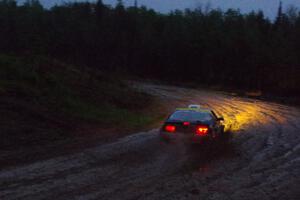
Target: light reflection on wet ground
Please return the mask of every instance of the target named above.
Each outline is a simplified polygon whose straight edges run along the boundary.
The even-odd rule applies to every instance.
[[[259,103],[254,103],[250,104],[236,100],[233,100],[234,103],[231,105],[222,105],[216,104],[210,105],[219,113],[223,113],[221,114],[224,118],[225,120],[224,122],[225,128],[226,130],[237,131],[247,127],[247,125],[258,123],[263,124],[270,122],[265,116],[266,115],[262,113],[261,107],[260,109]],[[237,109],[233,108],[232,105],[234,105]]]
[[[253,100],[252,102],[247,101],[241,98],[229,98],[225,95],[224,98],[211,98],[211,96],[204,96],[199,98],[199,102],[203,102],[203,104],[213,109],[219,115],[223,116],[225,120],[224,122],[225,130],[236,131],[242,130],[246,128],[251,125],[255,126],[256,125],[265,125],[270,124],[275,122],[280,123],[284,123],[286,120],[281,113],[284,109],[279,106],[274,106],[270,108],[270,105],[261,101],[257,100]]]

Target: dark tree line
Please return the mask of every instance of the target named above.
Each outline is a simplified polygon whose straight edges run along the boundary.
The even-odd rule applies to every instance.
[[[296,8],[290,7],[285,13],[280,5],[277,18],[274,22],[265,17],[262,11],[242,14],[237,10],[230,9],[226,11],[215,9],[209,10],[198,8],[194,10],[174,11],[167,14],[158,13],[153,10],[138,6],[124,7],[123,2],[119,0],[115,8],[105,5],[99,0],[95,3],[71,3],[55,6],[50,9],[45,9],[38,0],[28,0],[24,5],[17,5],[15,0],[0,0],[0,53],[20,55],[44,55],[84,66],[98,68],[102,70],[118,70],[142,77],[153,78],[174,81],[192,81],[205,84],[216,85],[225,85],[230,87],[251,89],[270,90],[277,92],[300,94],[300,14]]]

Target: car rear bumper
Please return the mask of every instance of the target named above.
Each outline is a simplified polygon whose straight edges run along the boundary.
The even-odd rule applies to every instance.
[[[190,143],[195,143],[199,144],[204,142],[211,141],[213,138],[209,136],[202,136],[183,133],[176,133],[160,132],[160,136],[164,139],[170,141],[178,141]]]

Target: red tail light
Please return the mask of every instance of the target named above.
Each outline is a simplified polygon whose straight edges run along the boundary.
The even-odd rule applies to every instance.
[[[197,135],[204,136],[208,134],[208,130],[209,130],[208,126],[202,125],[198,126],[197,125],[196,133]]]
[[[175,132],[176,130],[176,126],[172,125],[166,125],[164,128],[165,131],[168,132]]]

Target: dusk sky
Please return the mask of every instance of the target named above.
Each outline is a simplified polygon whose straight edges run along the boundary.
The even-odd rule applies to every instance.
[[[209,2],[211,8],[219,8],[223,9],[234,8],[239,8],[243,12],[249,12],[253,10],[263,10],[266,16],[272,19],[276,16],[276,14],[280,0],[138,0],[139,5],[144,5],[150,8],[152,8],[160,12],[166,13],[171,10],[177,9],[194,8],[200,5],[206,6]],[[56,4],[59,4],[63,2],[68,2],[73,0],[40,0],[46,7],[50,7]],[[300,8],[300,0],[282,0],[285,8],[290,5],[293,5]],[[104,3],[114,5],[117,0],[103,0]],[[125,5],[133,5],[134,0],[124,0]],[[24,2],[24,0],[19,0],[19,2]],[[79,1],[81,0],[76,0]]]

